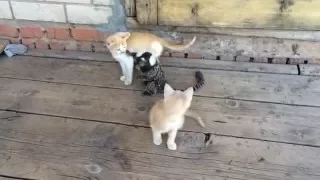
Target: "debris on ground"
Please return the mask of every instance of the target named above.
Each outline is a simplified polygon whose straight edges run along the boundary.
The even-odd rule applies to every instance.
[[[4,50],[5,54],[9,57],[11,57],[15,55],[20,55],[24,54],[27,50],[27,47],[25,45],[21,44],[8,44],[5,48]]]

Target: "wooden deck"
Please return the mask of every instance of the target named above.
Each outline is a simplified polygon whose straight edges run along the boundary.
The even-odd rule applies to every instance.
[[[177,151],[169,151],[164,143],[160,146],[153,145],[150,129],[147,122],[148,111],[155,100],[161,98],[161,95],[150,98],[140,96],[143,88],[136,79],[133,86],[124,86],[119,79],[119,67],[110,56],[103,54],[31,51],[27,56],[18,56],[11,58],[0,56],[0,179],[75,180],[112,180],[135,179],[214,180],[320,180],[320,84],[319,67],[315,65],[281,65],[227,62],[220,61],[161,58],[169,83],[176,88],[186,88],[194,83],[194,69],[202,69],[207,83],[195,96],[192,106],[203,118],[207,126],[203,129],[193,121],[187,120],[185,127],[179,132],[176,140],[178,147]]]

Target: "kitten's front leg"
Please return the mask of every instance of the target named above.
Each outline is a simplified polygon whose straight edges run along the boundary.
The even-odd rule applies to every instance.
[[[126,79],[126,69],[124,63],[122,61],[118,61],[120,65],[122,73],[123,74],[120,78],[121,81],[125,81]]]
[[[128,57],[125,62],[124,64],[125,66],[126,72],[126,76],[125,85],[130,85],[132,84],[133,74],[134,65],[134,61],[133,57],[129,56]]]
[[[175,139],[177,134],[177,130],[172,130],[168,133],[168,137],[167,144],[168,149],[172,150],[176,150],[177,146],[175,142]]]
[[[161,134],[159,131],[152,129],[153,139],[153,143],[156,145],[160,145],[162,143],[162,139]]]

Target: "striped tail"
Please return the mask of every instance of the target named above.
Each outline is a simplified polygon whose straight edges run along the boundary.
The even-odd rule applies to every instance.
[[[198,71],[195,72],[196,83],[193,87],[194,92],[198,91],[204,84],[205,82],[204,76],[203,76],[202,72]]]

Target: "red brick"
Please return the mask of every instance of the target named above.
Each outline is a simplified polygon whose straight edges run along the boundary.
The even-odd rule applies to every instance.
[[[236,56],[236,61],[245,62],[249,62],[250,61],[250,57],[249,56],[245,56],[241,55],[240,56]]]
[[[8,24],[0,24],[0,36],[13,37],[18,37],[19,35],[17,28],[15,28],[15,27]]]
[[[306,59],[300,58],[290,58],[290,64],[296,64],[294,65],[299,64],[303,64]]]
[[[39,49],[48,49],[49,47],[48,41],[44,40],[39,40],[35,42],[36,48]]]
[[[235,56],[231,55],[220,55],[220,60],[225,61],[235,61]]]
[[[272,62],[272,63],[277,64],[286,64],[286,60],[287,62],[286,58],[275,57]]]
[[[96,52],[108,52],[107,48],[106,48],[104,43],[93,42],[92,45],[95,53]]]
[[[256,57],[254,60],[254,62],[263,63],[268,63],[268,58],[266,57]]]
[[[19,38],[10,38],[10,43],[13,44],[21,44],[21,39]]]
[[[55,39],[55,28],[47,28],[46,30],[47,34],[47,38],[51,39]]]
[[[105,42],[106,38],[108,34],[104,32],[98,31],[98,41],[103,42]]]
[[[83,41],[97,41],[99,40],[99,36],[97,31],[96,30],[92,28],[86,27],[82,28],[81,27],[77,28],[74,28],[71,30],[73,38],[76,40]]]
[[[31,39],[22,39],[22,44],[26,45],[29,49],[34,49],[35,47],[35,43],[33,43],[37,40]]]
[[[43,37],[44,33],[44,32],[41,27],[37,26],[24,26],[20,28],[20,35],[24,38],[39,38]]]
[[[69,28],[60,27],[58,28],[47,28],[47,37],[51,39],[63,40],[67,40],[71,39],[70,35]]]
[[[172,57],[185,58],[185,53],[181,52],[173,52],[171,53]]]
[[[187,58],[194,59],[201,59],[202,57],[200,54],[196,53],[188,53],[188,54]]]
[[[59,41],[51,41],[49,44],[50,49],[55,50],[65,50],[65,44],[63,42]]]
[[[79,46],[79,50],[82,51],[88,51],[92,52],[92,46],[91,42],[78,42]]]
[[[171,57],[171,53],[167,51],[164,51],[161,56],[166,57]]]
[[[78,43],[75,41],[66,41],[65,44],[65,49],[68,50],[74,51],[78,50]]]

